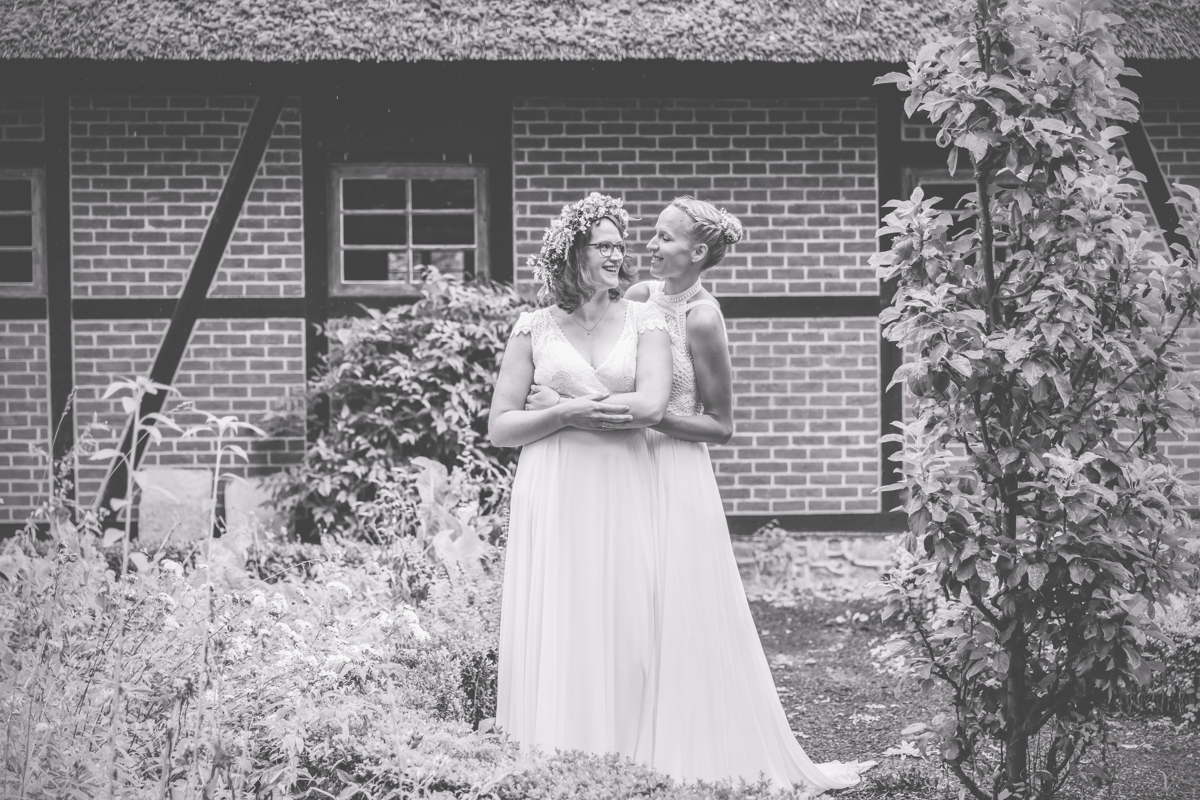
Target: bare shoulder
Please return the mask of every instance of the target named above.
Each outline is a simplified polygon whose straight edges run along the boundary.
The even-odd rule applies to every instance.
[[[624,299],[637,302],[646,302],[649,298],[651,285],[651,281],[642,281],[628,288],[624,295]]]
[[[697,299],[711,301],[695,305],[687,312],[686,327],[689,338],[695,335],[710,335],[723,333],[724,325],[722,316],[719,310],[719,303],[705,290]]]

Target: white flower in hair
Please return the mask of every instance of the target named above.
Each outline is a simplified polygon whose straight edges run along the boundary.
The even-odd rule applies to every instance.
[[[733,215],[729,214],[724,208],[720,208],[719,212],[722,237],[725,243],[730,244],[737,243],[741,238],[740,224]]]
[[[532,269],[534,278],[542,284],[539,290],[539,299],[547,296],[556,277],[567,263],[567,257],[576,236],[582,233],[586,234],[597,221],[606,218],[614,220],[623,233],[628,228],[629,214],[623,207],[623,200],[592,191],[584,200],[563,207],[559,217],[545,230],[539,255],[528,258],[528,266]]]

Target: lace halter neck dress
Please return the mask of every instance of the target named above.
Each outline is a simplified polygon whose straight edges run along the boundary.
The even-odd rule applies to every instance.
[[[598,432],[567,428],[522,447],[512,489],[501,615],[496,724],[523,745],[546,750],[576,749],[594,753],[614,752],[643,759],[653,702],[653,664],[656,652],[654,587],[658,572],[653,528],[657,508],[652,467],[644,430]],[[661,312],[644,303],[627,302],[622,331],[612,351],[595,368],[573,347],[548,308],[521,314],[511,336],[531,336],[535,383],[551,387],[567,398],[597,392],[620,393],[634,391],[639,336],[647,330],[665,328]]]
[[[778,695],[743,588],[707,446],[649,431],[647,436],[656,470],[662,518],[658,526],[659,572],[659,649],[656,679],[654,724],[648,764],[680,780],[758,779],[761,773],[777,786],[802,788],[818,793],[859,783],[859,764],[812,763],[794,737]],[[673,377],[668,413],[687,416],[703,413],[686,333],[687,314],[700,304],[720,308],[709,298],[681,302],[663,293],[662,283],[652,284],[648,302],[663,309],[672,343]]]

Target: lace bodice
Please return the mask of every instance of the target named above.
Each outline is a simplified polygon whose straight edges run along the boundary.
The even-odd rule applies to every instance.
[[[666,411],[670,414],[685,416],[698,415],[704,411],[699,398],[694,366],[686,334],[686,322],[688,311],[699,305],[707,305],[715,308],[720,316],[720,307],[709,298],[700,298],[689,303],[669,301],[664,294],[662,282],[651,283],[648,303],[663,311],[671,341],[673,371],[670,395]]]
[[[645,303],[627,301],[623,326],[616,344],[599,367],[593,367],[571,344],[548,308],[521,313],[510,336],[525,334],[531,335],[534,366],[534,383],[552,388],[564,397],[578,397],[593,393],[622,393],[635,391],[637,337],[647,329],[667,330],[667,323],[658,307]]]

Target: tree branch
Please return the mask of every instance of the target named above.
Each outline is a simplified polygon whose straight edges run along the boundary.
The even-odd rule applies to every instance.
[[[967,775],[960,764],[947,762],[949,768],[956,776],[967,790],[978,800],[992,800],[992,796],[979,787],[975,782],[973,778]]]

